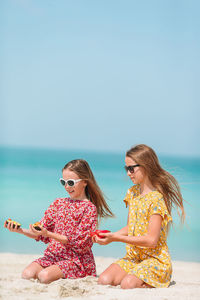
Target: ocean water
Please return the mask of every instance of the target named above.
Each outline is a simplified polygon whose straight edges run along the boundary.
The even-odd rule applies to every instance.
[[[45,210],[57,197],[66,197],[66,192],[58,180],[62,175],[61,171],[63,167],[68,161],[78,158],[82,158],[88,161],[92,169],[98,183],[105,195],[109,205],[115,215],[115,218],[109,218],[101,221],[100,228],[115,231],[126,225],[128,211],[125,207],[123,200],[127,190],[132,184],[124,170],[124,154],[86,152],[82,151],[55,150],[15,148],[4,148],[0,147],[0,154],[0,252],[31,253],[37,253],[42,254],[46,246],[42,243],[38,243],[33,240],[21,235],[15,233],[11,233],[3,227],[4,221],[9,217],[21,223],[23,227],[28,228],[29,224],[37,221],[42,217]],[[162,166],[174,175],[179,182],[185,200],[186,222],[182,227],[177,214],[175,210],[173,216],[174,224],[170,231],[168,239],[168,245],[173,260],[196,261],[200,262],[200,224],[199,220],[200,208],[200,158],[170,157],[159,157]],[[95,244],[93,248],[94,255],[103,256],[121,257],[125,255],[125,244],[119,243],[113,243],[106,246],[102,246]]]

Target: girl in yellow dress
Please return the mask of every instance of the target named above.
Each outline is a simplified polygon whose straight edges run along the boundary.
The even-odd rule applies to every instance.
[[[171,260],[166,241],[170,222],[172,222],[171,211],[174,205],[181,209],[182,213],[182,217],[184,220],[184,215],[183,200],[178,183],[172,175],[163,169],[160,165],[154,150],[147,146],[142,144],[134,147],[127,151],[125,160],[127,173],[134,185],[128,191],[124,200],[125,204],[129,207],[128,221],[127,226],[114,233],[103,233],[104,238],[94,237],[93,240],[101,245],[105,245],[114,242],[121,242],[126,243],[126,256],[112,264],[99,276],[98,284],[121,285],[122,289],[127,289],[149,287],[168,287],[170,283],[172,268]]]

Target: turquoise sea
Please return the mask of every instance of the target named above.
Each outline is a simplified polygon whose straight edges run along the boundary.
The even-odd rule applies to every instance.
[[[0,252],[31,253],[42,253],[45,248],[44,243],[39,243],[15,233],[11,233],[2,227],[5,219],[9,217],[21,223],[23,227],[28,228],[28,224],[38,221],[42,216],[45,210],[56,197],[66,197],[66,192],[58,180],[62,176],[61,169],[70,159],[82,158],[88,161],[92,169],[97,181],[107,198],[108,203],[116,217],[112,219],[103,220],[100,225],[101,229],[107,229],[115,231],[126,225],[128,211],[125,207],[123,200],[127,190],[132,185],[124,170],[124,153],[119,154],[111,153],[100,153],[80,151],[56,150],[16,148],[6,148],[0,147],[0,242]],[[177,157],[159,156],[162,166],[170,172],[176,177],[180,184],[185,201],[186,217],[185,225],[181,226],[177,212],[173,213],[174,224],[169,234],[168,243],[171,255],[173,260],[196,261],[200,262],[200,195],[200,158]],[[106,246],[94,245],[93,249],[94,255],[103,256],[122,257],[125,253],[125,244],[117,243],[113,243]]]

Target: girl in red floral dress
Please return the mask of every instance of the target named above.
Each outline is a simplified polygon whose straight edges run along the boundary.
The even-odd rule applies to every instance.
[[[27,279],[38,279],[43,283],[48,283],[61,278],[79,278],[91,275],[96,277],[96,269],[93,254],[91,249],[93,244],[90,236],[90,232],[96,229],[98,217],[113,216],[107,204],[88,164],[85,160],[77,159],[66,164],[62,170],[63,176],[60,180],[70,197],[68,198],[59,198],[54,201],[46,211],[40,222],[40,227],[41,231],[36,230],[31,223],[29,229],[15,228],[14,224],[11,220],[3,225],[10,231],[20,233],[26,236],[48,244],[43,257],[36,260],[26,267],[22,274],[22,278]]]

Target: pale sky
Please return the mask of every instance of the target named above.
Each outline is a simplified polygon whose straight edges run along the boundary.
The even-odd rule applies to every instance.
[[[200,124],[199,119],[200,103],[200,20],[199,16],[200,2],[191,0],[170,1],[83,0],[42,0],[29,1],[21,0],[1,0],[0,5],[0,114],[0,146],[18,146],[123,152],[138,143],[144,143],[152,147],[161,154],[200,156]]]

